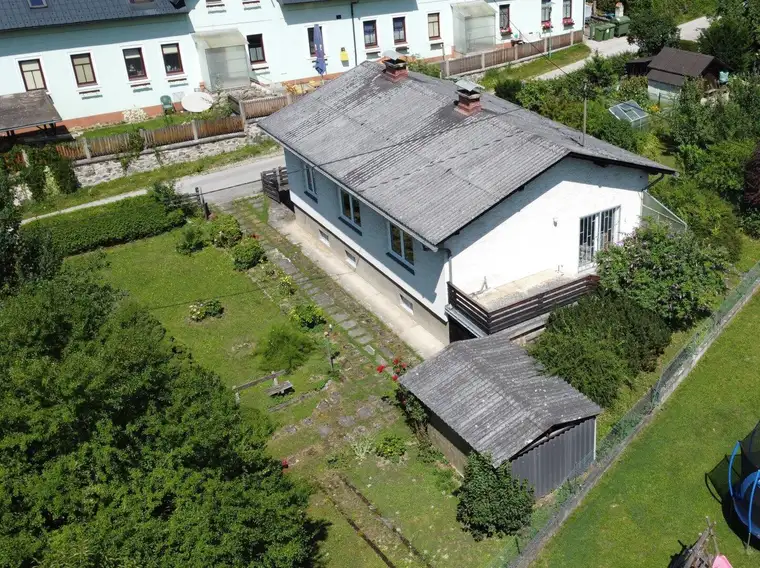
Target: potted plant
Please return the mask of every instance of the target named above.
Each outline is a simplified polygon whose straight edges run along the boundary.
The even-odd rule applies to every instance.
[[[511,27],[509,25],[508,27],[502,28],[500,28],[500,33],[503,35],[511,35],[512,33]]]
[[[563,24],[563,26],[567,27],[574,26],[574,22],[572,18],[570,17],[566,18],[563,18],[562,22]]]
[[[546,21],[542,21],[542,30],[545,31],[549,31],[553,28],[552,27],[551,21],[547,20]]]

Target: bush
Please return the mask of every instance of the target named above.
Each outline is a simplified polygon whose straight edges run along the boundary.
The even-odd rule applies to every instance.
[[[547,323],[547,327],[532,349],[532,353],[550,373],[560,376],[599,405],[607,408],[614,402],[623,383],[630,383],[633,377],[642,370],[650,371],[654,369],[657,359],[669,342],[671,333],[662,318],[627,299],[608,293],[598,293],[581,299],[576,305],[561,308],[552,313]]]
[[[423,463],[432,464],[443,460],[444,456],[430,441],[428,437],[422,437],[419,441],[417,452],[418,459]]]
[[[267,368],[274,371],[283,370],[290,372],[294,370],[304,363],[314,346],[312,339],[303,332],[288,325],[278,324],[270,328],[263,342],[263,347],[261,352],[263,363]]]
[[[190,224],[181,231],[180,236],[176,245],[176,249],[180,254],[189,255],[203,249],[207,243],[207,238],[203,228],[195,224]]]
[[[504,463],[497,468],[493,467],[490,454],[480,454],[473,452],[469,456],[465,471],[463,484],[458,492],[457,519],[478,541],[485,537],[513,535],[530,522],[534,503],[533,490],[524,482],[513,477],[509,463]]]
[[[644,76],[624,77],[620,82],[618,94],[621,101],[628,101],[632,100],[639,104],[642,108],[646,109],[650,103],[648,92],[648,79]]]
[[[186,216],[193,216],[200,210],[197,202],[192,196],[177,194],[174,180],[167,182],[155,182],[150,190],[149,195],[158,202],[162,203],[167,210],[180,210]]]
[[[254,238],[248,238],[243,240],[232,248],[231,252],[235,269],[240,270],[247,270],[257,265],[266,259],[266,256],[263,248],[258,240]]]
[[[230,248],[237,244],[242,238],[242,232],[236,218],[229,214],[217,213],[214,219],[209,224],[209,235],[213,244],[218,247],[225,248]]]
[[[440,65],[437,63],[429,63],[417,57],[413,57],[411,58],[407,57],[407,66],[409,70],[427,75],[432,77],[439,78],[441,77]]]
[[[760,208],[760,143],[758,143],[751,157],[746,165],[745,172],[743,200],[742,207],[753,209]]]
[[[296,293],[296,285],[292,278],[288,275],[284,275],[279,279],[278,286],[279,290],[283,295],[290,296]]]
[[[294,307],[290,312],[290,317],[292,321],[301,327],[311,329],[326,322],[326,319],[321,308],[312,302],[309,302],[304,304],[300,304]]]
[[[716,300],[725,289],[724,275],[728,267],[725,252],[703,244],[689,231],[674,233],[662,224],[650,222],[638,228],[618,246],[609,247],[597,254],[597,264],[602,287],[632,300],[639,305],[654,312],[664,319],[673,328],[683,328],[709,313]]]
[[[222,316],[224,310],[221,302],[217,299],[212,299],[208,300],[199,300],[190,305],[190,319],[194,321],[199,322],[209,317],[217,318]]]
[[[140,196],[97,207],[87,208],[69,213],[56,215],[35,221],[23,226],[23,231],[49,231],[54,245],[61,255],[66,256],[93,250],[99,247],[110,246],[160,234],[184,223],[184,215],[167,214],[166,209],[159,203],[147,196]]]
[[[406,453],[406,445],[404,439],[397,435],[393,434],[385,434],[375,443],[375,453],[380,457],[397,463],[401,457]]]
[[[760,239],[760,209],[754,208],[746,208],[741,214],[739,221],[742,231],[747,235],[755,239]]]
[[[519,95],[523,87],[522,80],[510,78],[506,78],[496,83],[494,91],[496,96],[514,103],[519,103]]]

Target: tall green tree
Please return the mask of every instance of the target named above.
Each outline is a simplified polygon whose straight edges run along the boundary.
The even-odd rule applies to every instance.
[[[306,565],[312,553],[310,523],[306,515],[308,492],[283,475],[281,465],[265,454],[265,443],[269,430],[263,417],[245,421],[218,377],[194,363],[190,355],[170,338],[149,312],[126,301],[119,293],[100,283],[96,273],[66,268],[52,279],[25,284],[0,307],[0,475],[0,566],[89,567],[115,566],[166,567],[252,566],[279,568]]]
[[[641,55],[656,55],[664,47],[678,47],[680,38],[680,32],[677,26],[675,18],[670,11],[658,9],[651,0],[640,0],[631,6],[631,23],[627,42],[638,46]]]
[[[711,22],[710,26],[702,31],[698,39],[698,46],[701,53],[711,55],[717,58],[734,72],[739,73],[751,70],[757,58],[754,35],[750,21],[743,15],[726,15]]]

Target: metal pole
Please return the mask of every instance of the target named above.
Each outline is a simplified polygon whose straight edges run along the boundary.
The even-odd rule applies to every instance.
[[[350,10],[352,30],[353,43],[354,53],[354,66],[358,66],[358,59],[356,39],[354,8],[354,5],[358,3],[358,0],[350,3]]]
[[[583,112],[583,126],[581,146],[585,146],[585,142],[587,123],[587,85],[588,84],[584,83],[584,89]]]

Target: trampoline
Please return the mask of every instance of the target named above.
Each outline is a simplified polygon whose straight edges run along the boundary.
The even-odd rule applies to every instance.
[[[730,457],[728,474],[729,490],[735,512],[743,524],[747,526],[749,531],[748,540],[753,536],[760,539],[760,491],[758,487],[760,483],[760,421],[746,438],[736,443]],[[740,458],[738,473],[733,470],[737,456]]]

